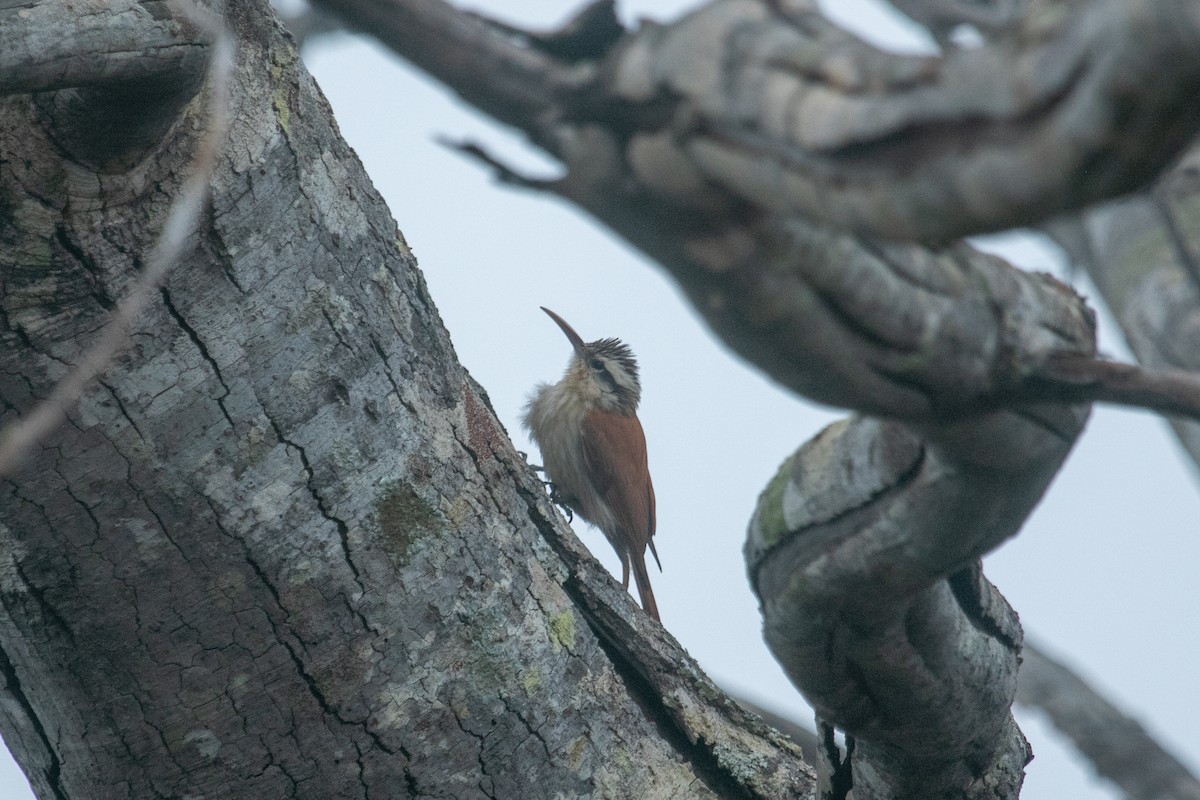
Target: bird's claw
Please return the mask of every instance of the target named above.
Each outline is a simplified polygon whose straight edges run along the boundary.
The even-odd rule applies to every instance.
[[[566,514],[568,523],[573,522],[573,511],[570,505],[553,482],[549,481],[543,481],[543,485],[547,487],[551,501],[560,507]]]

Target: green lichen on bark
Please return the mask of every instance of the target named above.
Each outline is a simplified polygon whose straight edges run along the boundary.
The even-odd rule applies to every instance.
[[[571,610],[565,610],[557,614],[552,615],[549,620],[549,628],[552,641],[556,646],[570,651],[574,648],[576,635],[575,617]]]
[[[403,566],[408,563],[411,546],[417,541],[440,528],[439,517],[434,509],[420,497],[410,485],[399,481],[386,486],[378,496],[375,504],[378,532],[384,548],[395,565]]]
[[[790,480],[794,456],[787,457],[759,497],[752,526],[756,531],[759,545],[765,550],[775,546],[785,537],[788,532],[784,511],[784,495]]]

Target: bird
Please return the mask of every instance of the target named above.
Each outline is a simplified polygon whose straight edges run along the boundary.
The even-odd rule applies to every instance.
[[[645,434],[636,413],[641,395],[638,365],[631,348],[616,337],[586,343],[564,319],[551,310],[540,307],[566,335],[574,351],[561,381],[536,385],[525,408],[523,423],[542,453],[543,467],[555,500],[600,530],[616,551],[622,565],[622,587],[628,590],[631,568],[644,610],[656,620],[661,621],[646,566],[645,553],[648,548],[661,572],[661,563],[652,539],[656,528],[656,501],[648,466]]]

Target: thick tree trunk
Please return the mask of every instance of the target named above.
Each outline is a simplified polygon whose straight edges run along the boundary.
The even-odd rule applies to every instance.
[[[668,636],[642,613],[575,541],[456,358],[402,235],[331,120],[330,111],[264,2],[245,1],[227,10],[240,47],[232,87],[234,121],[211,181],[212,195],[192,244],[132,333],[130,347],[0,490],[0,730],[44,798],[190,797],[801,797],[813,783],[796,749],[722,696]],[[196,83],[123,67],[116,86],[7,97],[0,112],[0,387],[4,424],[26,414],[80,358],[147,256],[207,123],[207,88],[193,97]],[[189,24],[169,19],[154,34],[180,40],[188,63],[196,60]],[[130,102],[96,129],[82,115],[117,96]],[[112,62],[99,55],[65,85],[86,86]],[[54,21],[74,12],[67,4],[49,3],[34,10]],[[12,92],[63,87],[35,74]],[[149,31],[158,18],[133,4],[128,12]],[[125,126],[160,137],[123,137]]]
[[[664,267],[716,333],[734,350],[797,394],[867,414],[831,428],[799,449],[763,492],[747,545],[748,564],[772,653],[822,718],[821,796],[862,800],[1015,798],[1028,750],[1010,715],[1022,637],[1015,615],[975,566],[978,558],[1018,530],[1082,429],[1089,400],[1120,401],[1200,418],[1200,382],[1186,373],[1155,374],[1095,357],[1093,316],[1080,297],[1055,280],[1022,272],[954,240],[964,235],[1028,224],[1137,189],[1167,167],[1200,123],[1183,101],[1200,83],[1193,52],[1200,35],[1196,3],[1152,0],[1049,0],[970,15],[959,0],[912,0],[900,3],[946,35],[961,21],[982,25],[983,45],[920,58],[884,53],[834,27],[809,0],[711,0],[671,23],[621,28],[609,0],[597,0],[556,31],[530,32],[464,12],[444,0],[314,0],[372,35],[497,120],[518,129],[563,165],[562,175],[549,181],[519,174],[471,143],[458,145],[508,183],[555,194],[592,214]],[[832,746],[834,725],[852,741],[844,761]]]

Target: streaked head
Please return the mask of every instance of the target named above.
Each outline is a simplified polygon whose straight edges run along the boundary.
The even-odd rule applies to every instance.
[[[634,414],[640,401],[641,389],[637,362],[630,348],[617,338],[607,338],[585,343],[568,323],[552,311],[543,307],[543,311],[553,319],[570,341],[574,350],[574,356],[568,368],[566,379],[576,386],[577,390],[594,399],[598,406],[606,410],[626,414]]]

